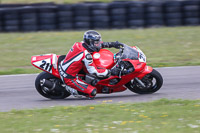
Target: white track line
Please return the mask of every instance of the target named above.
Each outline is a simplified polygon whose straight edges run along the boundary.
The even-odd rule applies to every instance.
[[[0,75],[0,78],[9,77],[16,77],[25,76],[29,76],[33,75],[34,76],[40,74],[38,73],[34,74],[22,74],[10,75]]]

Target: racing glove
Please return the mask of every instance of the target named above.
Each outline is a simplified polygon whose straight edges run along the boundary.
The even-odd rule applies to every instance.
[[[101,44],[102,48],[109,48],[113,47],[119,49],[122,45],[123,47],[123,44],[117,41],[115,42],[104,42]]]

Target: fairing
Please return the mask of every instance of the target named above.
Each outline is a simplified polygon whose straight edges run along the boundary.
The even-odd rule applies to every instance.
[[[53,75],[59,78],[60,77],[57,66],[57,61],[59,56],[55,54],[47,54],[43,55],[39,55],[33,56],[31,58],[31,64],[37,68],[41,70],[45,71],[52,74]]]

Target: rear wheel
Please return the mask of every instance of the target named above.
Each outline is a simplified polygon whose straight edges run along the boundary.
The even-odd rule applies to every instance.
[[[146,87],[145,88],[143,87],[135,80],[134,79],[129,82],[125,85],[128,89],[135,93],[142,94],[149,94],[153,93],[157,91],[161,88],[163,83],[163,79],[159,72],[153,69],[153,71],[145,76],[143,77],[141,81],[143,82]]]
[[[40,73],[37,77],[35,81],[35,86],[37,91],[43,96],[50,99],[63,99],[71,95],[70,94],[70,93],[66,91],[64,87],[63,86],[63,90],[58,91],[57,92],[55,88],[55,90],[50,90],[49,88],[42,86],[41,87],[41,83],[40,81],[44,79],[46,79],[52,82],[56,82],[56,83],[61,85],[62,83],[62,81],[54,76],[46,72],[41,72],[43,73]]]

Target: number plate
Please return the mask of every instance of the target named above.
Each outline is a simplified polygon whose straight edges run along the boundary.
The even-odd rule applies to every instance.
[[[41,69],[49,72],[52,73],[52,69],[51,58],[49,58],[47,59],[35,62],[33,64],[38,67],[41,68]]]

